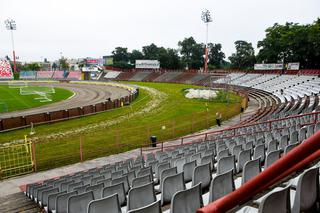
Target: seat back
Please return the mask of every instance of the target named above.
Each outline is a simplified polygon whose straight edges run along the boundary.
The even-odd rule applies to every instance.
[[[88,204],[88,213],[98,213],[105,212],[107,211],[109,213],[121,213],[121,208],[119,202],[118,196],[117,194],[113,194],[113,195],[107,197],[92,201]]]
[[[56,212],[63,213],[67,213],[68,205],[68,201],[69,197],[76,195],[77,195],[77,192],[75,191],[72,192],[60,194],[56,197],[55,208]]]
[[[167,169],[166,169],[161,172],[160,177],[160,191],[162,187],[161,188],[164,179],[165,177],[170,176],[176,174],[177,174],[177,168],[175,167]]]
[[[128,192],[130,187],[129,184],[128,178],[125,174],[125,176],[120,177],[112,180],[111,183],[112,185],[117,184],[123,182],[124,184],[125,193],[126,193]]]
[[[194,171],[193,172],[192,182],[192,186],[194,186],[200,183],[203,190],[205,191],[209,188],[212,176],[211,177],[210,163],[209,163],[195,167]]]
[[[87,187],[91,185],[89,184],[87,184],[82,186],[76,187],[72,190],[75,191],[77,191],[78,194],[80,194],[84,193]]]
[[[94,199],[97,200],[95,199],[100,199],[102,195],[102,191],[104,187],[104,184],[102,183],[99,184],[91,186],[89,186],[86,188],[86,192],[92,191],[94,195]]]
[[[59,188],[57,187],[55,188],[53,188],[43,191],[42,196],[42,206],[47,206],[48,204],[48,196],[51,194],[57,193],[59,192]]]
[[[76,195],[69,197],[68,202],[68,213],[87,213],[88,205],[93,199],[94,201],[94,195],[92,191],[90,191],[82,194]]]
[[[287,187],[281,190],[277,191],[276,191],[270,194],[263,199],[260,203],[258,212],[261,213],[274,213],[276,208],[276,212],[290,212],[290,191],[289,187]]]
[[[125,204],[126,202],[126,194],[124,188],[124,183],[122,182],[120,183],[106,187],[102,190],[102,198],[110,196],[114,194],[118,194],[119,203],[121,206]]]
[[[284,152],[286,154],[289,152],[298,145],[300,144],[298,143],[294,143],[296,144],[290,144],[285,147]]]
[[[230,193],[235,190],[235,187],[233,175],[233,171],[231,170],[228,171],[222,174],[215,176],[213,180],[211,181],[209,197],[209,202],[212,202]]]
[[[307,170],[302,174],[300,176],[298,180],[294,201],[292,209],[292,213],[299,212],[311,212],[315,211],[316,203],[317,199],[319,199],[319,169],[318,167],[314,167],[312,168]]]
[[[214,156],[212,155],[206,155],[207,156],[203,156],[201,159],[201,165],[203,165],[209,163],[210,163],[210,168],[212,172],[214,169]]]
[[[138,177],[139,177],[147,175],[151,175],[149,176],[153,175],[152,171],[152,167],[150,166],[148,167],[146,167],[139,170],[141,171],[138,171],[137,176]]]
[[[219,151],[217,155],[217,159],[219,162],[219,159],[226,157],[230,156],[229,155],[229,150],[228,149],[224,149],[224,150]]]
[[[257,159],[260,158],[260,161],[263,162],[264,162],[265,158],[265,145],[263,144],[256,146],[254,150],[253,157],[253,159]]]
[[[290,135],[290,139],[289,143],[291,144],[299,142],[298,141],[298,132],[297,131],[293,131]]]
[[[232,156],[233,154],[236,158],[236,161],[238,161],[238,158],[239,154],[242,150],[242,145],[237,145],[233,147],[232,152]]]
[[[186,162],[187,162],[186,159],[187,158],[178,158],[180,159],[176,159],[174,162],[173,166],[176,167],[177,167],[177,172],[179,173],[183,171],[183,167]]]
[[[83,185],[83,182],[81,181],[77,182],[76,182],[68,185],[68,187],[67,191],[70,192],[74,191],[74,189]]]
[[[63,192],[58,192],[50,194],[48,196],[47,208],[50,213],[51,211],[56,209],[56,201],[58,196],[64,194],[68,192],[65,191]]]
[[[150,175],[146,175],[144,176],[138,177],[134,179],[133,179],[132,183],[132,187],[138,187],[149,183],[152,182],[151,176]]]
[[[249,180],[261,172],[260,158],[253,160],[247,162],[244,166],[242,176],[242,184],[246,183]]]
[[[279,150],[275,150],[277,151],[273,151],[267,154],[265,165],[265,168],[267,168],[276,161],[280,158],[280,153],[281,151]]]
[[[251,149],[248,149],[241,151],[238,158],[239,159],[238,164],[237,172],[241,172],[242,171],[245,164],[247,162],[251,160]]]
[[[174,175],[168,176],[165,178],[164,178],[161,190],[161,205],[163,206],[171,202],[171,200],[174,194],[178,191],[185,190],[185,184],[184,180],[183,173],[179,173]]]
[[[268,153],[278,150],[277,149],[277,141],[276,140],[272,140],[268,143],[267,152]]]
[[[196,166],[196,162],[195,160],[190,162],[189,162],[185,164],[184,163],[183,169],[184,181],[186,182],[190,182],[192,180],[193,172],[193,171]]]
[[[164,163],[159,163],[156,167],[155,176],[156,178],[160,178],[160,175],[163,170],[170,168],[170,163],[168,162],[162,162]]]
[[[128,211],[128,213],[162,213],[161,204],[160,206],[160,201],[161,200],[157,201],[151,204],[144,207],[143,207],[136,209]]]
[[[236,172],[235,160],[235,156],[234,155],[230,156],[221,158],[218,160],[217,169],[217,174],[222,174],[230,170],[234,170],[232,171]]]
[[[128,195],[127,211],[134,209],[140,208],[145,206],[151,204],[156,201],[155,191],[154,190],[154,186],[152,182],[141,186],[130,189]]]
[[[172,198],[171,205],[170,213],[182,213],[180,212],[187,213],[192,213],[196,212],[196,210],[202,207],[203,207],[202,193],[201,189],[201,185],[199,182],[199,184],[188,189],[182,191],[176,192]]]
[[[104,185],[104,187],[111,186],[111,181],[112,181],[110,177],[109,179],[105,179],[103,180],[97,181],[97,184],[103,183]]]

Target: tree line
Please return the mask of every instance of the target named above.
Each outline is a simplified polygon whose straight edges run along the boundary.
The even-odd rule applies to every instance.
[[[236,51],[226,60],[226,57],[222,50],[222,45],[219,43],[208,43],[208,52],[209,60],[208,65],[209,69],[252,69],[255,63],[277,63],[300,62],[300,68],[320,68],[320,18],[319,18],[311,24],[304,25],[295,23],[287,23],[283,25],[277,23],[265,30],[266,34],[264,39],[257,43],[258,53],[256,54],[251,42],[240,40],[234,42]],[[189,37],[178,42],[178,49],[160,47],[153,43],[142,47],[142,50],[133,49],[130,53],[126,47],[117,47],[112,51],[113,61],[113,66],[121,68],[133,68],[136,60],[142,59],[159,60],[161,68],[168,69],[199,69],[203,67],[204,63],[204,52],[205,44],[196,42],[193,37]]]

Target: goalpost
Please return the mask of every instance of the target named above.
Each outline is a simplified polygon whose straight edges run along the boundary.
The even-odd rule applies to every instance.
[[[8,87],[11,88],[23,88],[28,87],[28,82],[22,81],[8,81]]]
[[[41,87],[36,87],[30,86],[32,87],[20,87],[20,95],[36,95],[40,96],[33,99],[38,100],[41,102],[51,102],[52,100],[52,95],[50,95],[55,93],[55,89],[53,86],[47,87],[49,86]]]

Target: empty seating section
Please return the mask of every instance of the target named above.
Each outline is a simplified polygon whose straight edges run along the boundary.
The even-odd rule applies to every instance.
[[[51,79],[53,75],[54,71],[38,71],[37,74],[37,79]]]
[[[107,72],[104,77],[106,79],[116,79],[114,78],[118,77],[118,75],[122,72],[116,71],[107,71]]]
[[[150,72],[137,72],[134,76],[129,79],[131,81],[143,81],[143,79],[144,79],[152,73]]]
[[[36,76],[37,72],[35,71],[20,71],[20,79],[25,80],[31,80],[36,79]]]
[[[173,79],[182,74],[184,73],[182,72],[165,72],[165,73],[155,79],[154,82],[172,82]]]
[[[82,74],[80,71],[70,71],[67,77],[68,80],[81,80]]]
[[[311,124],[315,119],[315,114],[307,115],[280,120],[276,120],[271,123],[260,123],[237,128],[233,130],[226,130],[219,134],[208,135],[207,140],[171,147],[166,147],[161,151],[152,152],[134,159],[129,159],[113,164],[108,164],[100,168],[94,168],[87,171],[83,171],[54,179],[47,180],[42,183],[28,184],[26,188],[26,195],[48,211],[65,212],[98,212],[105,207],[112,212],[151,212],[193,212],[197,209],[224,196],[240,187],[303,142],[320,128],[320,124]],[[317,192],[319,185],[319,168],[316,166],[304,172],[284,185],[276,188],[255,202],[254,206],[247,206],[238,211],[243,212],[256,212],[260,209],[268,209],[278,199],[292,205],[281,205],[281,208],[292,208],[293,212],[317,208]]]
[[[53,79],[58,79],[56,80],[63,79],[64,79],[64,71],[54,71],[52,78]]]

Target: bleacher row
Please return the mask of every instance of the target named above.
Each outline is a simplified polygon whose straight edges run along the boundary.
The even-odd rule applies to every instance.
[[[171,147],[163,151],[151,152],[144,156],[140,156],[113,164],[107,164],[101,168],[96,168],[54,179],[46,180],[42,183],[29,184],[26,188],[26,195],[45,208],[47,212],[102,212],[107,208],[109,213],[118,212],[134,212],[138,213],[147,212],[170,212],[174,213],[181,212],[189,213],[194,212],[201,207],[224,196],[238,188],[297,146],[320,129],[320,123],[313,124],[316,118],[313,114],[279,121],[272,123],[272,129],[266,124],[259,124],[247,127],[238,128],[236,132],[227,130],[220,134],[213,135],[206,141],[175,147]],[[281,203],[277,212],[297,212],[316,209],[318,200],[319,178],[319,167],[313,167],[275,189],[253,203],[260,209],[269,208],[277,203]],[[239,212],[259,212],[256,208],[247,206]],[[285,198],[273,199],[269,197],[283,197]]]
[[[60,71],[20,71],[20,79],[23,80],[51,80],[49,79],[58,80],[66,79],[69,80],[81,80],[82,75],[80,71],[72,71],[68,72]]]

